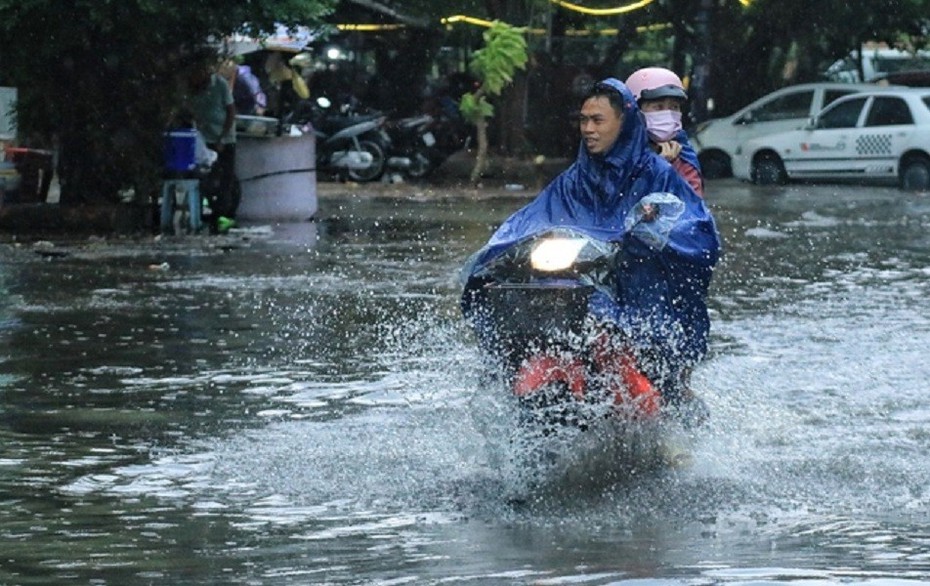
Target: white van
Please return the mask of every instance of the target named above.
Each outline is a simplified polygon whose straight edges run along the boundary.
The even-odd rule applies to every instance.
[[[835,82],[824,82],[789,86],[775,91],[751,103],[730,116],[708,120],[698,125],[692,138],[705,178],[710,179],[730,176],[732,172],[731,160],[740,150],[745,141],[760,136],[799,128],[805,124],[824,107],[840,97],[877,88],[872,84],[855,84]]]
[[[889,74],[905,71],[911,71],[930,70],[930,51],[922,50],[914,53],[880,46],[864,45],[861,50],[862,54],[862,65],[864,81],[871,83]],[[825,72],[827,79],[835,81],[854,83],[861,81],[858,68],[858,57],[853,50],[848,56],[833,63]]]

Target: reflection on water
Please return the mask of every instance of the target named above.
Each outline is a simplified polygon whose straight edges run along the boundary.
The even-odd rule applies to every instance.
[[[549,447],[556,460],[530,461],[513,434],[514,407],[503,393],[481,381],[473,339],[459,318],[457,270],[519,201],[402,201],[356,198],[325,201],[320,224],[246,229],[227,237],[57,244],[54,255],[27,244],[4,244],[0,277],[0,398],[0,583],[371,584],[433,583],[654,584],[892,582],[930,579],[930,539],[926,532],[930,474],[924,462],[930,440],[924,351],[930,341],[929,199],[892,190],[805,186],[774,192],[721,181],[710,193],[727,249],[713,288],[713,354],[694,376],[714,415],[708,427],[676,437],[690,448],[690,466],[658,466],[648,446],[656,437],[607,428]]]

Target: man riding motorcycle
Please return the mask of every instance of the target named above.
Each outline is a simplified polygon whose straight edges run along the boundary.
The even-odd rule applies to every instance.
[[[631,352],[639,369],[659,391],[661,408],[695,405],[687,382],[692,368],[706,353],[710,323],[705,301],[713,270],[719,257],[720,245],[716,224],[701,198],[676,171],[651,148],[644,120],[633,93],[620,81],[609,77],[594,86],[583,102],[579,120],[582,140],[576,161],[549,184],[533,201],[507,219],[484,247],[471,258],[464,271],[463,311],[476,328],[480,340],[486,340],[488,323],[478,317],[483,288],[489,284],[486,267],[513,246],[553,229],[568,228],[604,242],[617,243],[621,251],[610,290],[595,293],[588,302],[588,313],[600,323],[603,334],[591,348],[599,368],[620,372],[628,367]]]

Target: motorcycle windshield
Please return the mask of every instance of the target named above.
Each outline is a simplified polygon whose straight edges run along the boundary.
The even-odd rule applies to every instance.
[[[615,267],[620,249],[618,244],[595,239],[580,231],[567,228],[560,228],[527,237],[517,242],[486,263],[480,263],[480,255],[476,253],[468,261],[462,271],[462,279],[474,278],[485,282],[506,283],[560,282],[564,284],[574,282],[580,285],[590,285],[607,293],[611,291],[610,277]],[[563,269],[547,270],[534,263],[534,251],[539,252],[550,244],[569,249],[574,255]]]

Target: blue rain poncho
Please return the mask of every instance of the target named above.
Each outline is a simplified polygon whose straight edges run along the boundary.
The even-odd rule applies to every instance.
[[[505,221],[487,243],[465,266],[463,308],[468,316],[474,290],[483,284],[481,273],[486,266],[516,243],[560,227],[569,227],[597,239],[621,244],[622,255],[614,290],[594,296],[588,311],[596,316],[616,323],[638,346],[659,354],[667,366],[677,370],[700,359],[706,352],[710,322],[705,301],[714,266],[719,257],[720,243],[714,220],[703,201],[666,161],[651,150],[643,118],[630,91],[621,81],[610,78],[603,82],[618,90],[624,98],[624,122],[616,143],[604,155],[590,155],[582,143],[575,163],[553,180],[534,200]],[[660,208],[657,220],[643,220],[643,205],[648,202]]]
[[[678,131],[673,140],[679,143],[682,148],[678,157],[699,171],[701,171],[701,166],[696,151],[691,143],[687,132],[683,129]]]

